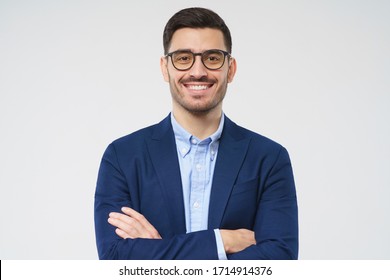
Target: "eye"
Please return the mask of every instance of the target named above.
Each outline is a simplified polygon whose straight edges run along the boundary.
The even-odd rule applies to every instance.
[[[186,64],[191,63],[193,59],[193,57],[191,53],[183,52],[179,52],[173,56],[175,63]]]
[[[209,53],[205,53],[204,57],[203,58],[204,62],[206,62],[212,64],[217,64],[221,62],[222,59],[223,61],[223,54],[222,54],[218,52],[211,52]]]

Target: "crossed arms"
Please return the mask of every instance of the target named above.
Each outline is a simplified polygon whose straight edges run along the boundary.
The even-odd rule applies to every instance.
[[[115,232],[120,237],[124,239],[130,238],[131,239],[139,238],[152,239],[162,239],[160,235],[153,225],[141,214],[130,208],[126,207],[122,207],[122,213],[114,212],[110,212],[108,222],[116,228]],[[220,230],[226,254],[231,254],[239,252],[252,245],[256,244],[255,236],[253,231],[245,229],[239,229],[235,230]]]

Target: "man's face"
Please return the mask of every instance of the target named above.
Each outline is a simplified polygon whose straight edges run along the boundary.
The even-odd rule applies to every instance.
[[[209,70],[203,64],[200,56],[196,56],[194,64],[190,69],[183,71],[177,70],[173,65],[170,57],[163,57],[161,60],[161,67],[164,78],[170,85],[170,89],[173,100],[173,109],[183,110],[195,114],[206,114],[214,110],[222,110],[222,102],[227,90],[227,83],[232,82],[236,69],[236,63],[234,59],[226,57],[224,65],[219,70]],[[226,51],[226,47],[224,43],[223,33],[220,30],[207,28],[196,29],[192,28],[184,28],[176,31],[173,35],[169,52],[180,50],[190,50],[194,53],[201,53],[208,50],[215,49]]]

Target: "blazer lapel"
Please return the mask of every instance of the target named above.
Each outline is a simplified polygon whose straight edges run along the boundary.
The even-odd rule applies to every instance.
[[[156,126],[151,139],[147,143],[150,156],[162,189],[163,197],[166,203],[166,206],[170,213],[170,221],[172,224],[175,233],[185,233],[186,229],[183,196],[181,179],[179,161],[178,163],[177,153],[173,130],[171,125],[170,115]]]
[[[217,160],[214,172],[213,181],[210,199],[209,214],[208,225],[209,229],[219,228],[228,201],[239,171],[248,149],[250,138],[243,138],[237,126],[226,117],[225,118],[225,126],[221,138],[219,146]]]

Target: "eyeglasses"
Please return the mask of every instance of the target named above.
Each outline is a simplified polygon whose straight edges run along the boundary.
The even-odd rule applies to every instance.
[[[221,68],[224,64],[226,56],[230,57],[229,53],[225,51],[216,49],[208,50],[201,53],[194,53],[189,50],[178,50],[167,54],[166,57],[171,57],[172,63],[175,68],[180,71],[185,71],[190,69],[194,65],[196,56],[201,56],[201,60],[203,64],[207,69],[212,70],[217,70]]]

